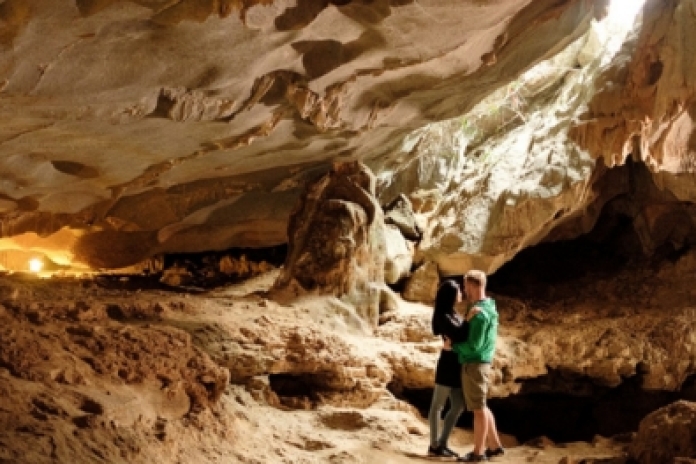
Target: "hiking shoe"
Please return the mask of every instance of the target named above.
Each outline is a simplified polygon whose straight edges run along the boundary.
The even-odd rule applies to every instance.
[[[487,448],[485,451],[485,456],[489,458],[495,457],[502,456],[505,454],[505,450],[503,447],[499,447],[495,449],[491,449]]]
[[[459,457],[456,462],[484,462],[489,460],[485,454],[480,454],[482,455],[475,454],[473,451]]]
[[[429,446],[428,452],[428,456],[435,457],[448,457],[455,458],[459,455],[453,451],[445,446],[439,446],[437,447]]]

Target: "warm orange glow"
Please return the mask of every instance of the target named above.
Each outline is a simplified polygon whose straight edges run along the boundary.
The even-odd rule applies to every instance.
[[[29,262],[29,270],[34,273],[38,273],[43,269],[44,265],[43,261],[41,259],[37,258],[32,258]]]

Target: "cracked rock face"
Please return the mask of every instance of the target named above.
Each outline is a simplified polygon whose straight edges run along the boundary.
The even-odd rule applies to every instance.
[[[484,94],[581,35],[604,2],[507,0],[493,3],[470,0],[457,2],[368,1],[140,0],[7,0],[0,5],[0,98],[0,208],[3,237],[0,248],[42,251],[60,264],[78,263],[105,268],[127,266],[159,253],[277,245],[286,241],[285,231],[290,212],[304,182],[328,170],[329,162],[338,158],[363,159],[378,171],[400,160],[390,155],[404,134],[426,123],[464,113]]]

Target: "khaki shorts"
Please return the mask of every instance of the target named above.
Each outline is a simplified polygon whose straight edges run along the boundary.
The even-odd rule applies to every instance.
[[[490,370],[490,364],[486,363],[480,364],[463,364],[461,372],[463,391],[467,409],[471,411],[483,409],[486,405],[486,399],[488,388],[488,377]]]

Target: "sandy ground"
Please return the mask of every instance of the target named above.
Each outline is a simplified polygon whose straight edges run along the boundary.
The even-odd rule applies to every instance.
[[[409,360],[394,361],[401,347],[394,339],[395,327],[381,338],[365,333],[365,327],[349,314],[327,308],[342,308],[327,298],[311,298],[283,303],[266,298],[275,273],[271,273],[243,283],[199,294],[153,288],[146,289],[131,280],[40,280],[29,277],[5,276],[0,282],[0,462],[53,463],[129,462],[196,463],[244,462],[249,463],[413,463],[425,461],[429,427],[414,407],[395,398],[385,386],[357,373],[374,359],[374,376],[384,375],[387,361],[404,364]],[[548,446],[518,446],[514,437],[502,437],[509,450],[499,463],[557,463],[563,458],[607,458],[621,456],[621,445],[608,440]],[[331,377],[324,395],[293,409],[274,392],[266,372],[312,372]],[[413,348],[431,364],[419,367],[419,357],[400,376],[431,377],[437,341],[427,339]],[[430,309],[424,305],[403,304],[399,317],[426,325]],[[462,453],[471,449],[471,430],[456,429],[449,445]],[[354,360],[355,378],[340,376]],[[322,346],[323,358],[302,348]],[[304,337],[294,346],[283,338]]]

